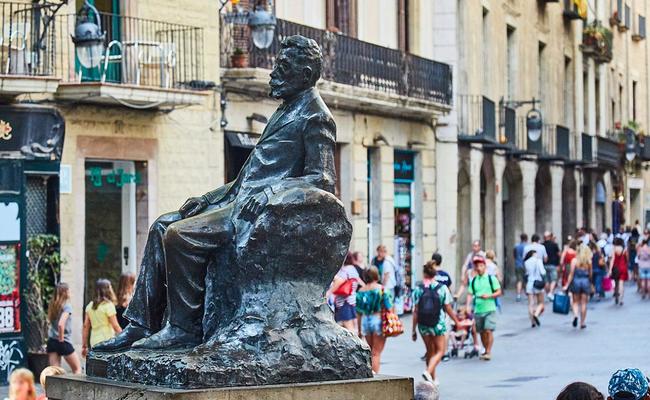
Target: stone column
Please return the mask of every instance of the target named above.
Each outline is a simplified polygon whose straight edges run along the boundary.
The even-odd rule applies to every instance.
[[[603,183],[606,191],[605,206],[604,215],[605,213],[605,226],[602,228],[612,228],[612,206],[611,206],[614,193],[611,180],[611,171],[606,171],[603,175]],[[628,193],[625,197],[627,202],[626,209],[626,218],[627,224],[633,224],[634,220],[630,216],[630,207],[629,190]]]
[[[583,223],[583,207],[582,196],[585,194],[581,194],[582,183],[583,177],[583,171],[579,169],[574,170],[574,175],[576,187],[576,222],[578,226],[572,228],[582,227]]]
[[[437,242],[436,247],[441,254],[447,271],[452,272],[457,264],[457,228],[458,224],[457,220],[458,194],[458,145],[455,141],[444,141],[438,140],[436,143],[436,155],[435,159],[436,167],[436,180],[435,185],[436,207],[437,233]]]
[[[536,231],[535,214],[535,183],[538,166],[535,160],[521,160],[519,163],[522,174],[522,179],[523,225],[523,231],[528,233],[530,235]]]
[[[588,116],[587,120],[588,126],[587,124],[588,133],[593,136],[597,134],[596,129],[596,94],[595,77],[595,73],[596,67],[593,59],[590,58],[588,61],[587,85],[588,97],[587,108],[588,106],[587,115]]]
[[[562,185],[564,174],[564,170],[563,166],[555,164],[550,165],[551,182],[551,197],[552,201],[551,208],[551,223],[552,231],[556,236],[561,237],[562,235],[562,212],[563,206],[562,189]]]
[[[503,176],[507,162],[504,153],[495,153],[493,156],[493,164],[495,176],[495,208],[494,212],[495,218],[496,246],[497,260],[498,264],[502,269],[505,264],[504,243],[503,211],[503,195],[502,191],[503,187]]]
[[[586,196],[588,196],[589,227],[592,228],[596,225],[596,211],[595,200],[596,184],[598,180],[598,176],[597,173],[592,172],[590,173],[589,188],[589,194],[585,193]]]
[[[471,240],[473,241],[480,238],[480,222],[482,217],[481,213],[480,184],[481,170],[483,158],[483,150],[479,147],[472,147],[470,151],[470,166],[471,208],[470,212],[471,228]]]
[[[387,146],[378,147],[380,163],[380,177],[381,185],[379,189],[380,193],[381,209],[381,226],[380,230],[381,234],[381,244],[385,244],[390,254],[394,254],[394,231],[395,227],[394,216],[394,148]]]

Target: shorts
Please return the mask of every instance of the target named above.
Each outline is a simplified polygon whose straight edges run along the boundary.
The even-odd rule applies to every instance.
[[[558,278],[558,267],[554,265],[549,265],[545,266],[545,268],[546,272],[545,279],[547,283],[557,282]]]
[[[56,339],[48,338],[46,349],[47,353],[55,353],[61,356],[67,356],[75,352],[73,345],[68,342],[61,342]]]
[[[643,279],[650,279],[650,268],[640,268],[639,272],[640,274],[640,278]]]
[[[445,321],[439,323],[435,326],[430,326],[418,324],[418,330],[421,336],[443,336],[447,331],[447,327]]]
[[[537,295],[535,294],[540,294],[545,292],[545,289],[536,289],[534,286],[533,282],[531,281],[526,284],[526,294]]]
[[[496,328],[496,319],[497,321],[496,311],[491,312],[479,314],[475,314],[474,316],[477,332],[490,331],[494,331]]]
[[[381,336],[383,335],[382,326],[382,320],[381,315],[374,314],[372,315],[363,315],[361,319],[361,331],[364,336],[372,335],[372,334]]]
[[[356,319],[356,306],[349,304],[346,300],[341,307],[335,307],[335,322],[342,322]]]
[[[570,292],[574,294],[591,294],[591,283],[588,278],[574,278],[570,286]]]
[[[515,268],[516,282],[522,282],[522,284],[525,280],[525,269],[523,268]]]

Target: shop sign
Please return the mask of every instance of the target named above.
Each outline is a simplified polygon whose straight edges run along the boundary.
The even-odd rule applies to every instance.
[[[142,178],[140,172],[130,173],[126,172],[121,168],[110,170],[104,180],[103,172],[104,170],[100,167],[91,167],[89,170],[92,184],[96,187],[101,187],[105,184],[114,185],[120,188],[129,184],[140,185],[142,182]]]
[[[20,290],[20,271],[18,259],[19,253],[16,245],[4,245],[0,247],[0,333],[13,332],[20,332]]]
[[[6,105],[0,106],[0,153],[10,154],[12,158],[20,157],[25,159],[48,160],[60,160],[64,141],[64,133],[65,127],[63,119],[56,109],[47,106],[26,105]]]
[[[412,152],[395,151],[394,156],[394,181],[406,181],[410,182],[414,181],[414,157]]]

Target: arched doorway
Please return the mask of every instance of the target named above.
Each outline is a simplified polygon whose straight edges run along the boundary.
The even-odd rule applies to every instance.
[[[516,161],[512,160],[507,164],[504,172],[502,194],[504,247],[503,251],[505,264],[503,269],[505,282],[507,285],[513,283],[515,278],[513,253],[512,250],[519,239],[519,235],[523,232],[523,204],[522,175],[520,167]]]
[[[535,181],[535,218],[536,224],[535,228],[537,233],[541,235],[546,231],[552,231],[552,179],[550,173],[550,167],[546,164],[541,164],[538,169]],[[529,236],[535,232],[528,232]]]
[[[566,169],[564,175],[562,183],[562,233],[561,243],[564,243],[569,235],[573,235],[578,226],[577,215],[577,209],[576,184],[574,169]]]
[[[467,252],[471,247],[471,217],[470,213],[471,207],[471,195],[470,176],[468,167],[462,162],[459,167],[457,187],[458,193],[457,216],[457,227],[456,250],[457,254],[456,259],[459,261],[455,267],[457,277],[461,276],[462,269],[461,265]]]
[[[483,160],[481,171],[481,179],[480,183],[481,195],[480,204],[481,208],[480,213],[480,237],[484,250],[492,249],[495,250],[496,242],[495,198],[495,176],[492,158],[486,156]]]

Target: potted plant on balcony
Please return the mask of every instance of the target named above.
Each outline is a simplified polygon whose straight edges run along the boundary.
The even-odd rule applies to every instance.
[[[620,21],[618,15],[618,11],[614,11],[609,19],[610,26],[613,27],[617,26],[618,25]]]
[[[241,48],[237,47],[238,48],[235,48],[231,56],[231,64],[233,68],[244,68],[248,67],[248,56]]]
[[[60,279],[60,269],[62,262],[59,250],[59,238],[54,235],[39,234],[29,237],[27,244],[28,256],[28,266],[26,287],[24,298],[27,306],[26,325],[24,330],[25,334],[25,341],[28,353],[28,366],[36,376],[40,376],[41,371],[48,366],[48,357],[45,347],[47,339],[48,327],[47,307],[56,285]]]
[[[599,21],[597,21],[587,26],[583,31],[583,41],[581,48],[584,54],[593,58],[596,62],[605,63],[612,61],[612,42],[613,36],[611,30],[603,26]]]

